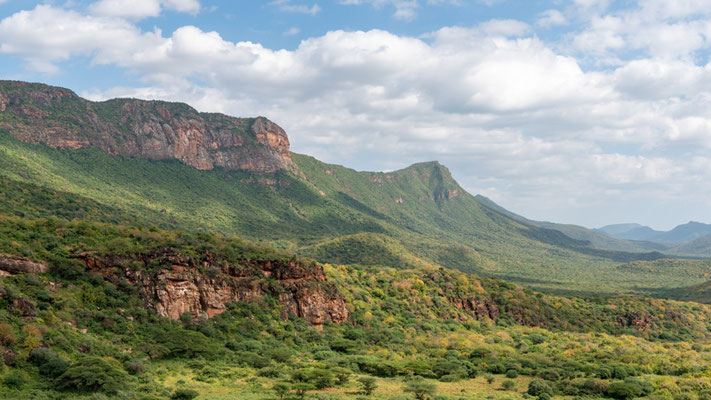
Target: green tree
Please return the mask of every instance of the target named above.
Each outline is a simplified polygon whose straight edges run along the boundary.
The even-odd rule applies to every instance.
[[[512,390],[515,386],[515,382],[512,380],[504,380],[501,385],[503,389],[508,390]]]
[[[437,388],[435,384],[427,382],[423,379],[419,377],[417,377],[406,382],[405,386],[403,387],[403,391],[407,393],[412,393],[417,400],[424,400],[428,399],[435,394]]]
[[[104,391],[113,391],[125,385],[130,376],[123,369],[121,365],[117,360],[110,358],[101,358],[92,356],[88,356],[81,359],[67,369],[63,374],[59,376],[60,387],[67,388],[73,388],[81,390]]]
[[[299,397],[300,399],[304,399],[305,396],[308,391],[311,391],[316,389],[317,388],[313,385],[308,383],[301,382],[296,383],[292,384],[292,388],[296,393]]]
[[[282,400],[288,395],[291,389],[289,385],[283,382],[277,382],[272,386],[272,390],[279,399]]]
[[[362,377],[357,380],[360,384],[361,388],[360,392],[365,395],[368,396],[372,394],[375,390],[377,387],[376,379],[372,377]]]

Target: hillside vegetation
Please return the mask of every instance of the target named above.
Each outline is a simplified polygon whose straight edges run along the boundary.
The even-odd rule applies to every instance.
[[[555,230],[523,224],[486,206],[459,187],[445,168],[437,163],[424,163],[391,173],[358,172],[294,154],[293,158],[303,177],[286,172],[262,173],[217,170],[200,171],[177,161],[158,161],[112,156],[95,149],[66,151],[22,143],[0,132],[0,171],[7,188],[2,195],[19,200],[9,191],[35,189],[43,193],[38,201],[13,200],[12,213],[19,215],[52,215],[57,210],[68,218],[67,211],[81,208],[74,201],[79,198],[92,210],[74,215],[110,223],[138,217],[146,223],[190,230],[204,229],[239,235],[277,247],[328,262],[370,264],[378,257],[378,264],[401,267],[437,265],[525,282],[535,288],[582,293],[605,293],[670,286],[668,276],[622,273],[617,266],[621,262],[662,256],[655,253],[640,254],[599,250],[582,241],[572,239]],[[696,278],[687,277],[681,285],[701,283]],[[57,203],[62,202],[75,204],[67,208]]]
[[[627,398],[626,391],[637,395],[696,396],[711,388],[708,372],[710,357],[708,317],[711,312],[706,306],[630,296],[586,300],[540,294],[511,283],[440,268],[397,269],[367,266],[325,265],[326,277],[343,295],[350,313],[347,324],[325,324],[320,332],[292,314],[287,320],[276,298],[265,296],[254,302],[229,303],[224,312],[210,319],[185,314],[176,321],[159,317],[153,308],[146,308],[138,287],[86,270],[74,255],[81,254],[114,255],[147,254],[166,247],[180,254],[199,254],[208,250],[230,263],[248,265],[254,260],[293,259],[288,255],[243,241],[205,233],[191,234],[136,225],[124,226],[46,218],[33,220],[7,216],[0,218],[0,252],[50,262],[48,275],[22,274],[0,278],[0,340],[3,350],[1,395],[13,399],[104,399],[174,399],[193,392],[201,399],[265,399],[283,392],[295,397],[300,391],[332,398],[363,397],[363,381],[371,380],[376,386],[369,398],[388,399],[417,383],[438,392],[442,399],[519,398],[525,391],[541,398],[553,395],[578,395]],[[154,264],[155,273],[172,266]]]

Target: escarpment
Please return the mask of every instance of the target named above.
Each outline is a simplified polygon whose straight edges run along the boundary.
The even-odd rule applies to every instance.
[[[92,102],[81,98],[70,90],[38,84],[0,80],[0,130],[4,130],[23,142],[48,145],[55,148],[74,150],[87,147],[94,147],[114,155],[160,160],[176,159],[203,171],[218,168],[259,172],[273,172],[281,170],[298,171],[290,156],[288,137],[282,128],[263,117],[251,118],[235,118],[220,114],[200,113],[186,104],[132,99],[117,99],[101,102]]]
[[[164,251],[128,256],[100,256],[89,254],[80,254],[75,257],[83,261],[91,273],[97,273],[117,283],[123,280],[137,287],[146,305],[156,310],[158,315],[177,320],[184,312],[196,316],[205,315],[211,317],[226,310],[226,304],[234,302],[262,302],[268,297],[274,297],[282,307],[282,318],[287,319],[292,315],[304,318],[312,325],[318,327],[327,322],[344,323],[348,318],[345,300],[333,284],[328,283],[322,267],[315,263],[291,260],[247,260],[240,264],[229,263],[210,253],[203,253],[199,257],[185,255],[170,249]]]

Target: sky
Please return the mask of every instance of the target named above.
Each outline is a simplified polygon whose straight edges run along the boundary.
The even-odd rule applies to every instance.
[[[711,223],[711,0],[469,0],[231,0],[72,0],[46,1],[0,0],[0,78],[40,82],[69,88],[95,102],[120,96],[185,102],[204,112],[221,112],[235,116],[266,116],[287,130],[293,151],[360,170],[396,170],[421,161],[440,160],[468,192],[485,195],[508,209],[529,218],[597,227],[612,223],[637,222],[663,230],[691,220]]]

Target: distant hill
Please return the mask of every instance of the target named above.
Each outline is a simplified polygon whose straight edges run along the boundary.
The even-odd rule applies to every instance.
[[[658,243],[677,244],[689,242],[710,234],[711,234],[711,224],[707,224],[692,221],[678,226],[669,231],[658,231],[646,226],[635,224],[618,224],[605,226],[596,230],[606,234],[611,237],[621,239],[650,241]]]
[[[477,195],[477,198],[486,205],[520,222],[537,226],[543,228],[557,230],[574,239],[584,241],[597,248],[616,251],[637,252],[644,252],[657,251],[666,253],[670,250],[670,246],[664,244],[635,240],[628,240],[611,237],[604,233],[599,231],[572,224],[563,224],[541,221],[531,220],[507,210],[484,196]]]

